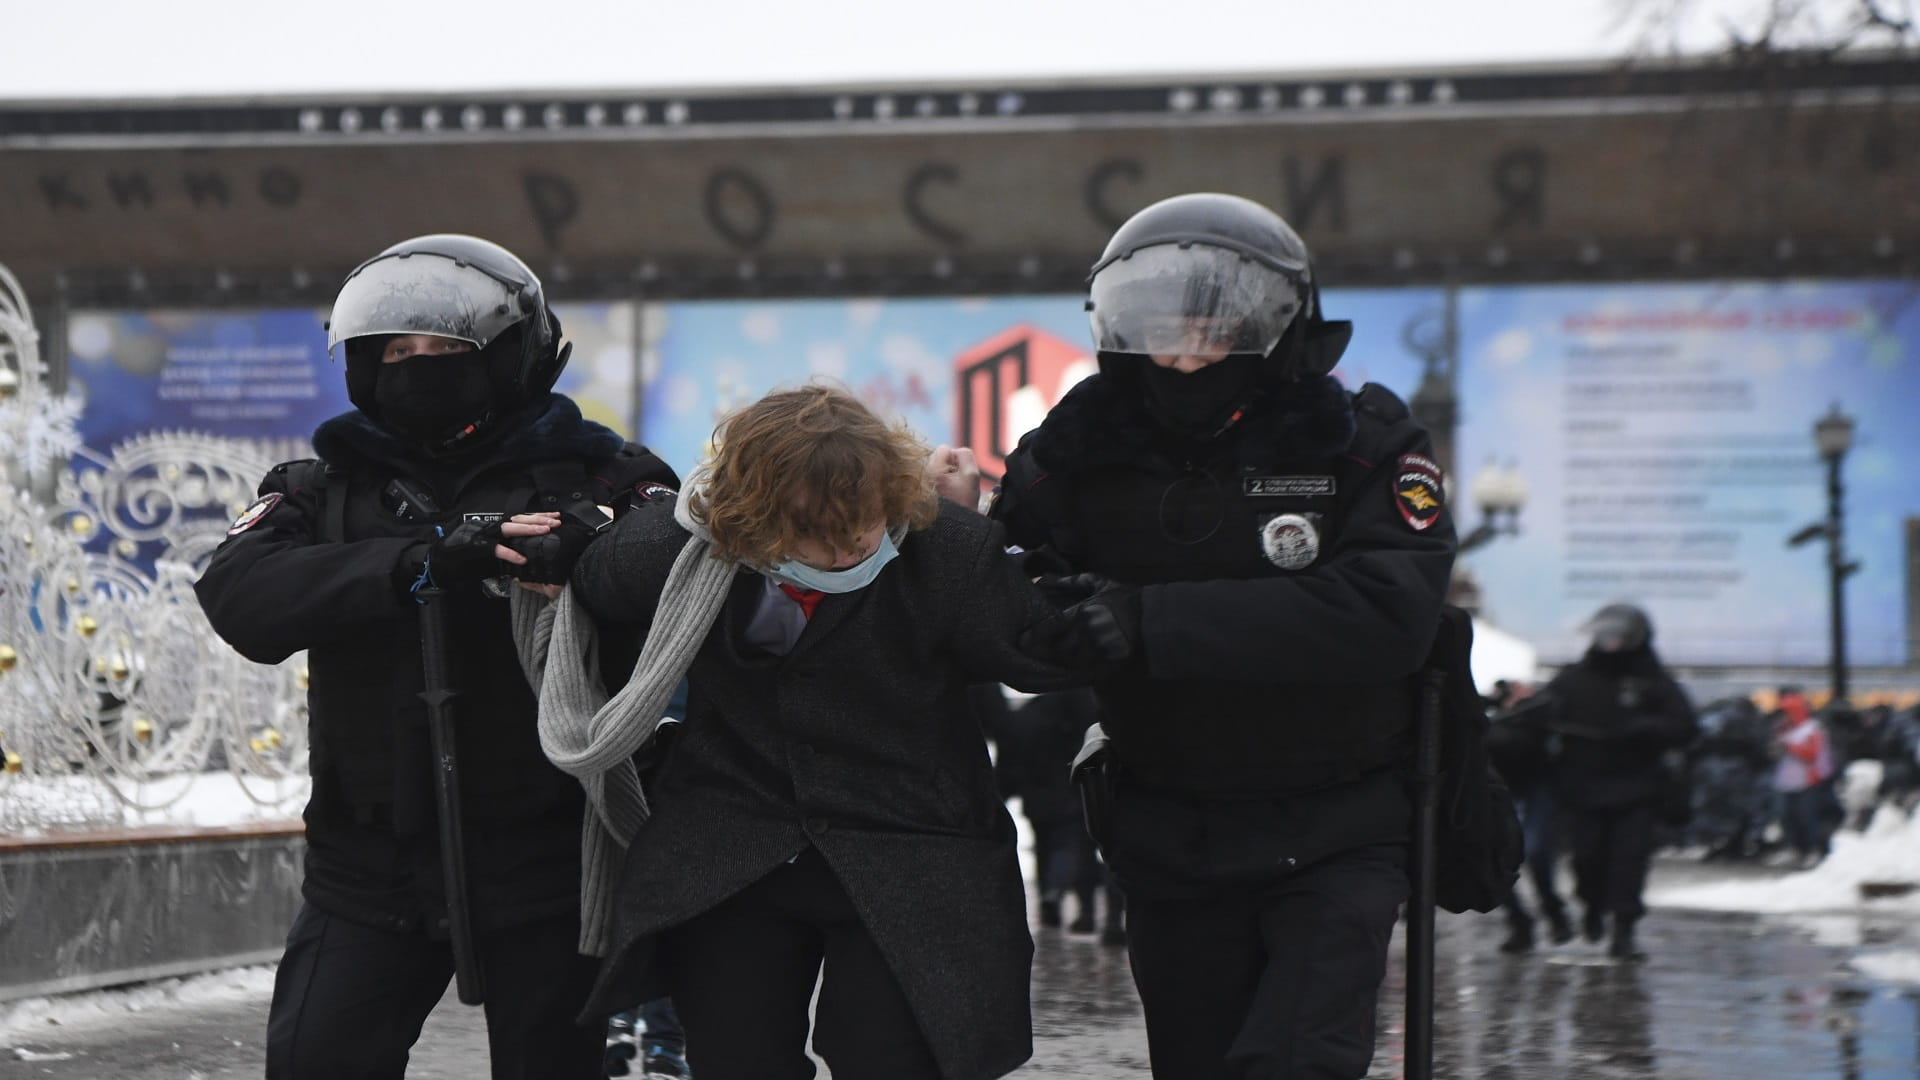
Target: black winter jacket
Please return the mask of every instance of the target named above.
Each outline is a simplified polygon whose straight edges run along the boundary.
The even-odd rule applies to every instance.
[[[1549,774],[1559,799],[1575,809],[1613,810],[1651,802],[1659,795],[1665,751],[1690,744],[1700,732],[1695,713],[1686,695],[1648,647],[1621,656],[1592,652],[1557,675],[1545,692],[1550,702],[1545,717],[1548,734]]]
[[[1093,571],[1142,588],[1142,660],[1098,686],[1116,759],[1128,775],[1146,786],[1198,795],[1263,795],[1318,788],[1401,758],[1414,710],[1408,678],[1427,658],[1446,593],[1456,541],[1426,434],[1391,393],[1375,385],[1349,396],[1334,379],[1298,385],[1258,406],[1221,438],[1200,442],[1170,442],[1104,374],[1077,385],[1011,455],[993,510],[1015,544],[1044,550],[1076,571]],[[1270,530],[1304,518],[1317,536],[1318,550],[1274,544]]]
[[[573,401],[557,394],[485,445],[450,463],[421,459],[357,411],[326,421],[314,435],[322,461],[279,464],[259,484],[260,499],[218,548],[194,589],[214,629],[243,655],[274,664],[305,648],[308,654],[312,791],[307,808],[306,900],[331,914],[398,930],[444,927],[444,905],[422,684],[419,608],[406,592],[401,562],[415,545],[432,539],[434,524],[457,524],[464,513],[514,513],[584,502],[624,510],[678,483],[673,471],[649,452],[582,418]],[[485,930],[577,911],[582,794],[577,783],[548,764],[537,743],[534,701],[516,658],[505,601],[472,584],[448,589],[449,659],[461,764],[469,886],[476,927]],[[445,511],[434,517],[411,505],[404,520],[387,486],[400,477]]]

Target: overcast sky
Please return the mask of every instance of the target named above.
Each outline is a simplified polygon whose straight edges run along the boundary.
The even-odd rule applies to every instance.
[[[549,88],[644,89],[939,81],[1091,75],[1244,73],[1619,57],[1634,49],[1636,35],[1617,17],[1622,4],[1692,8],[1680,44],[1708,49],[1722,41],[1723,21],[1745,18],[1767,0],[957,0],[331,0],[0,0],[0,99]],[[1852,0],[1811,0],[1835,8]]]

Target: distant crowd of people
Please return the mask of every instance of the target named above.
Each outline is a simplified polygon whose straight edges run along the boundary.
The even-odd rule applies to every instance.
[[[1920,799],[1920,707],[1855,706],[1833,700],[1816,709],[1803,688],[1787,684],[1768,694],[1718,699],[1695,711],[1652,650],[1652,628],[1643,611],[1617,604],[1594,616],[1592,648],[1543,687],[1501,680],[1490,694],[1489,757],[1513,791],[1524,824],[1531,906],[1516,889],[1505,908],[1509,932],[1502,949],[1519,954],[1536,948],[1544,921],[1547,940],[1560,945],[1580,934],[1600,942],[1612,928],[1611,953],[1624,959],[1638,956],[1632,926],[1645,911],[1639,897],[1654,850],[1665,847],[1696,854],[1703,860],[1744,860],[1808,870],[1826,859],[1839,828],[1865,829],[1884,807],[1906,815]],[[1584,907],[1578,931],[1556,877],[1561,855],[1571,855],[1576,898]]]

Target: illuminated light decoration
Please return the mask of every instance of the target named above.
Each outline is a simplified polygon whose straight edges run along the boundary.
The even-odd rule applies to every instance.
[[[516,103],[504,106],[501,115],[502,127],[507,130],[520,130],[524,128],[526,120],[526,113],[524,107]]]
[[[885,121],[893,119],[896,113],[896,102],[892,97],[883,95],[874,99],[872,109],[873,117],[877,120]]]
[[[149,741],[153,734],[153,726],[150,720],[143,716],[135,719],[132,725],[132,730],[135,738],[144,741]]]
[[[82,638],[91,638],[97,633],[99,626],[98,621],[92,615],[82,614],[75,620],[74,627]]]
[[[424,131],[439,131],[443,125],[443,112],[438,106],[428,106],[422,110],[420,125]]]
[[[347,134],[357,133],[363,127],[363,118],[358,108],[345,108],[340,113],[337,119],[337,126],[340,131]]]
[[[18,654],[12,645],[0,645],[0,673],[12,671],[18,662]]]
[[[980,100],[977,94],[968,92],[960,94],[956,101],[956,110],[962,117],[975,117],[980,111]]]
[[[583,119],[589,127],[599,128],[605,125],[607,118],[607,108],[601,103],[592,103],[587,106],[583,113]]]
[[[839,96],[832,101],[832,112],[836,119],[843,121],[853,119],[856,109],[854,100],[847,96]]]
[[[1229,86],[1216,87],[1210,94],[1208,101],[1209,107],[1215,111],[1226,112],[1237,111],[1243,103],[1243,94],[1238,88]]]
[[[921,118],[932,118],[938,114],[938,102],[931,96],[922,96],[915,102],[914,111],[915,115]]]
[[[1018,114],[1025,106],[1025,100],[1021,94],[1014,92],[1004,92],[998,96],[995,107],[997,114],[1004,116],[1010,116]]]
[[[1278,110],[1282,103],[1282,91],[1278,86],[1267,85],[1261,87],[1257,96],[1258,108],[1264,112],[1272,112]]]
[[[484,128],[486,121],[485,111],[480,105],[468,105],[462,109],[460,116],[461,127],[470,132],[478,131]]]
[[[637,127],[645,125],[648,119],[647,109],[644,103],[633,102],[627,104],[622,111],[622,122],[629,127]]]
[[[685,124],[690,118],[690,107],[687,101],[681,100],[675,100],[668,103],[664,111],[664,118],[669,125],[678,125]]]
[[[395,133],[401,130],[403,123],[401,110],[397,107],[390,106],[383,109],[380,115],[380,128],[387,133]]]
[[[1348,84],[1343,93],[1343,103],[1350,108],[1365,106],[1368,100],[1368,93],[1364,84],[1356,82]]]
[[[321,110],[310,108],[300,111],[297,122],[299,130],[304,133],[316,133],[322,130],[324,126],[324,115]]]
[[[542,110],[542,125],[550,130],[556,130],[564,128],[567,122],[566,113],[564,107],[557,103],[551,103]]]
[[[1199,94],[1191,88],[1181,87],[1171,90],[1168,95],[1167,105],[1170,110],[1177,112],[1190,112],[1197,108],[1199,101]]]
[[[1412,103],[1415,95],[1412,84],[1405,80],[1396,80],[1389,84],[1387,91],[1387,99],[1392,105],[1403,106]]]
[[[1314,109],[1319,107],[1325,102],[1325,92],[1320,86],[1311,84],[1301,88],[1297,99],[1300,107],[1304,109]]]
[[[1458,98],[1457,89],[1451,81],[1446,79],[1440,79],[1435,82],[1430,94],[1430,100],[1437,104],[1450,104]]]

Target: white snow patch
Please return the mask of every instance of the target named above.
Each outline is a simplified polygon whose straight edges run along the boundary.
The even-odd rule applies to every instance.
[[[16,1058],[22,1061],[31,1062],[63,1061],[71,1059],[73,1055],[68,1052],[38,1052],[22,1047],[17,1047],[12,1050]]]
[[[1760,913],[1855,912],[1920,915],[1920,888],[1904,896],[1862,899],[1862,884],[1920,883],[1920,820],[1883,809],[1867,834],[1844,832],[1834,836],[1832,854],[1815,868],[1775,879],[1718,882],[1653,890],[1647,901],[1657,906]]]
[[[1865,976],[1882,981],[1920,984],[1920,951],[1906,949],[1890,950],[1864,952],[1849,958],[1848,965]]]
[[[32,1042],[32,1034],[54,1027],[76,1029],[120,1022],[127,1014],[159,1009],[260,999],[272,992],[276,965],[259,965],[140,984],[130,987],[92,991],[0,1003],[0,1038],[10,1043]],[[23,1054],[22,1048],[14,1047],[16,1055]]]

